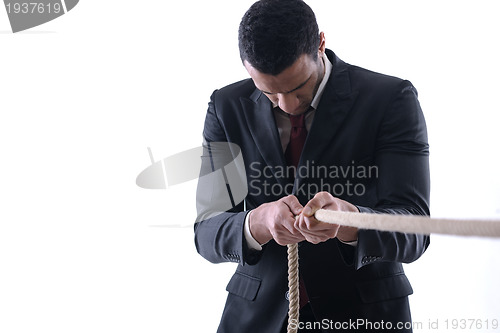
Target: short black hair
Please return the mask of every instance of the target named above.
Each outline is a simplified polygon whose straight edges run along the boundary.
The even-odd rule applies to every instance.
[[[313,60],[317,59],[320,40],[319,31],[315,15],[311,8],[303,0],[260,0],[253,4],[244,15],[239,27],[239,49],[242,62],[246,61],[259,71],[266,74],[277,75],[290,66],[303,54],[308,54],[312,56]]]

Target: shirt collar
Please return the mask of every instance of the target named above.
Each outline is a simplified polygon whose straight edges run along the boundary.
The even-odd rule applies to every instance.
[[[322,54],[322,59],[325,65],[325,73],[316,93],[316,94],[311,103],[311,107],[315,108],[316,110],[319,103],[319,102],[324,91],[324,89],[332,71],[332,64],[330,61],[327,57],[325,53]]]

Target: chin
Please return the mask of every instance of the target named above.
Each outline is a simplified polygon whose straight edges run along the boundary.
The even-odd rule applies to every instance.
[[[288,111],[283,111],[286,113],[290,115],[295,116],[299,115],[309,110],[310,106],[311,105],[305,105],[301,107],[296,109],[296,110],[290,112]]]
[[[304,113],[309,110],[310,106],[308,105],[303,107],[302,107],[293,113],[293,115],[299,115],[303,113]]]

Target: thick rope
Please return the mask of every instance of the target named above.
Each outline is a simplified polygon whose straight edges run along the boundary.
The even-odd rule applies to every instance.
[[[296,333],[297,331],[299,319],[299,279],[298,256],[298,244],[288,244],[288,284],[289,292],[288,296],[289,300],[288,322],[287,333]]]
[[[370,229],[382,231],[387,231],[428,235],[432,233],[465,236],[500,237],[500,220],[470,219],[455,219],[433,218],[424,216],[406,215],[359,213],[343,212],[320,209],[315,214],[316,219],[323,222],[364,229]],[[289,305],[287,333],[297,333],[299,313],[299,297],[298,244],[292,244],[288,246],[288,267]]]
[[[452,235],[469,236],[494,237],[500,237],[500,220],[462,219],[455,219],[433,218],[424,216],[408,215],[356,213],[334,211],[321,209],[315,213],[316,219],[323,222],[336,224],[364,229],[371,229],[375,230],[419,234],[431,234],[431,233]]]

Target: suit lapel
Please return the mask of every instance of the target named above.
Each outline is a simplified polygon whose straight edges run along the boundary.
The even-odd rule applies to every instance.
[[[255,143],[266,164],[272,168],[274,175],[281,168],[285,168],[286,164],[273,112],[271,103],[260,91],[256,89],[249,99],[245,98],[241,98],[241,102],[250,132]],[[284,186],[286,180],[281,177],[275,177]]]
[[[314,119],[306,141],[299,165],[303,165],[308,161],[314,160],[321,154],[330,147],[331,142],[351,109],[356,99],[358,93],[351,91],[349,76],[346,64],[338,58],[331,51],[327,50],[327,54],[330,60],[333,64],[333,71],[323,93],[321,100],[315,113]]]

